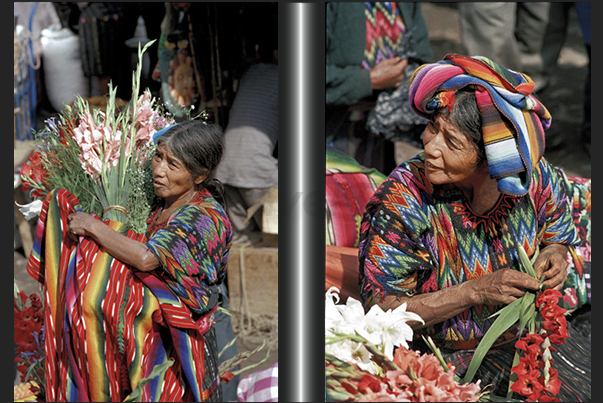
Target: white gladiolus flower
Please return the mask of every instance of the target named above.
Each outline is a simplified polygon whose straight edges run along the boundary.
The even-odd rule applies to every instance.
[[[406,311],[406,302],[393,310],[389,309],[384,312],[379,306],[375,305],[365,314],[361,303],[353,298],[349,297],[345,305],[339,304],[339,291],[336,287],[332,287],[326,292],[325,311],[325,334],[327,338],[333,336],[333,332],[353,335],[357,333],[379,348],[389,359],[393,359],[394,347],[404,346],[408,348],[407,341],[411,341],[413,332],[407,321],[424,322],[419,315]],[[356,364],[361,368],[371,372],[376,371],[375,364],[370,361],[370,353],[359,343],[347,340],[326,345],[326,351],[339,359]]]
[[[42,208],[43,202],[40,200],[35,200],[30,203],[25,205],[21,205],[17,203],[14,203],[19,207],[19,210],[23,215],[25,219],[29,221],[30,219],[35,218],[39,216]]]

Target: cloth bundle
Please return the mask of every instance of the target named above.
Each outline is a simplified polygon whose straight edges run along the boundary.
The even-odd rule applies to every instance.
[[[549,129],[551,122],[551,114],[532,94],[535,85],[529,76],[505,68],[484,57],[479,56],[469,57],[450,53],[441,61],[430,64],[425,64],[417,68],[410,79],[409,87],[411,108],[420,116],[427,118],[438,108],[445,106],[453,107],[455,91],[468,86],[475,88],[475,93],[481,117],[483,137],[490,176],[497,179],[499,192],[519,196],[525,195],[529,189],[532,170],[544,154],[545,142],[544,130]]]

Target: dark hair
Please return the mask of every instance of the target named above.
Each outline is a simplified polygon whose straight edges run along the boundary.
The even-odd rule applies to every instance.
[[[195,120],[189,120],[173,126],[166,131],[157,141],[157,145],[163,144],[169,148],[176,158],[182,161],[193,177],[208,174],[204,180],[197,188],[205,187],[219,203],[223,206],[225,205],[224,198],[224,190],[220,181],[214,178],[214,172],[221,160],[224,148],[224,137],[223,132],[220,126],[213,124],[207,124],[201,121]]]
[[[481,115],[478,108],[474,90],[467,88],[459,89],[455,94],[455,102],[451,113],[447,107],[439,108],[436,113],[441,115],[447,118],[468,138],[477,151],[477,166],[486,160],[485,149],[483,139]]]

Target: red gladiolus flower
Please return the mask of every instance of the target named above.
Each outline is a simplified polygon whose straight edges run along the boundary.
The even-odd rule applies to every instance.
[[[564,316],[558,316],[554,318],[549,320],[545,320],[543,324],[543,328],[549,333],[549,339],[552,334],[556,333],[560,334],[565,334],[567,338],[567,324],[566,320]]]
[[[537,362],[526,357],[519,357],[519,363],[514,367],[510,370],[515,373],[519,376],[520,375],[525,376],[538,377],[539,373],[538,366]]]
[[[559,298],[563,297],[559,291],[552,289],[547,289],[539,293],[536,299],[536,307],[539,309],[541,305],[546,304],[557,304],[559,299]]]
[[[342,387],[349,393],[353,394],[357,394],[358,393],[358,389],[352,384],[349,382],[345,380],[342,380],[341,383]]]
[[[48,174],[43,165],[41,157],[42,153],[38,151],[31,154],[28,160],[22,164],[21,171],[22,188],[25,192],[31,189],[33,184],[40,186],[44,183],[48,176]],[[41,192],[36,188],[32,193],[32,197],[37,197],[42,196]]]
[[[550,320],[556,318],[554,317],[562,316],[566,311],[567,310],[563,308],[556,304],[546,304],[542,306],[541,306],[539,311],[542,316],[545,320]]]
[[[542,394],[538,399],[538,402],[560,402],[560,399],[557,398],[546,394]]]
[[[524,396],[528,399],[534,400],[538,399],[543,388],[536,378],[531,376],[525,375],[518,375],[518,380],[511,385],[511,390]]]
[[[361,377],[361,380],[358,386],[358,390],[363,393],[366,393],[367,389],[370,390],[375,393],[381,390],[381,381],[373,376],[367,375],[366,374]]]
[[[544,385],[544,391],[551,393],[553,395],[557,395],[560,389],[561,383],[561,382],[558,378],[558,373],[555,369],[551,368],[549,368],[549,372],[550,376],[549,382],[545,385],[544,384],[544,376],[539,377],[539,382]]]
[[[548,336],[551,343],[555,345],[560,345],[565,343],[565,339],[569,338],[568,337],[568,333],[566,328],[560,328],[557,332],[553,333]],[[552,347],[552,346],[548,348],[552,351],[556,351],[557,350]]]
[[[515,347],[528,353],[532,353],[532,354],[540,352],[540,346],[544,339],[540,335],[533,333],[528,333],[527,335],[521,338],[516,342]]]

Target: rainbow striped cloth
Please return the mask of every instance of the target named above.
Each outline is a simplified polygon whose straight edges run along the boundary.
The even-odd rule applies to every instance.
[[[416,69],[410,80],[409,86],[411,107],[419,115],[426,118],[438,108],[448,104],[451,100],[455,91],[468,86],[474,86],[479,110],[481,115],[483,136],[490,176],[497,179],[499,192],[522,197],[528,192],[532,170],[544,154],[545,142],[544,130],[549,129],[551,122],[551,114],[532,94],[535,85],[529,76],[505,68],[484,57],[478,56],[471,57],[454,54],[448,54],[442,61],[423,65]]]
[[[36,230],[34,246],[27,265],[28,274],[45,286],[45,371],[46,401],[122,401],[132,393],[140,381],[149,378],[149,383],[142,382],[141,401],[205,401],[216,396],[219,400],[217,369],[210,364],[213,334],[213,314],[217,306],[201,315],[187,304],[187,296],[177,296],[168,285],[150,272],[139,272],[114,258],[90,237],[80,237],[76,243],[66,233],[68,227],[67,216],[75,211],[81,211],[79,200],[70,192],[64,189],[56,189],[49,193],[44,202]],[[136,234],[124,224],[116,221],[104,221],[117,232],[144,243],[151,234]],[[155,375],[153,369],[157,367],[165,368],[170,360],[171,366]],[[212,236],[209,244],[218,245],[222,240]],[[173,265],[179,258],[177,253],[169,256]],[[185,252],[181,241],[173,250]],[[192,230],[183,237],[192,238]]]

